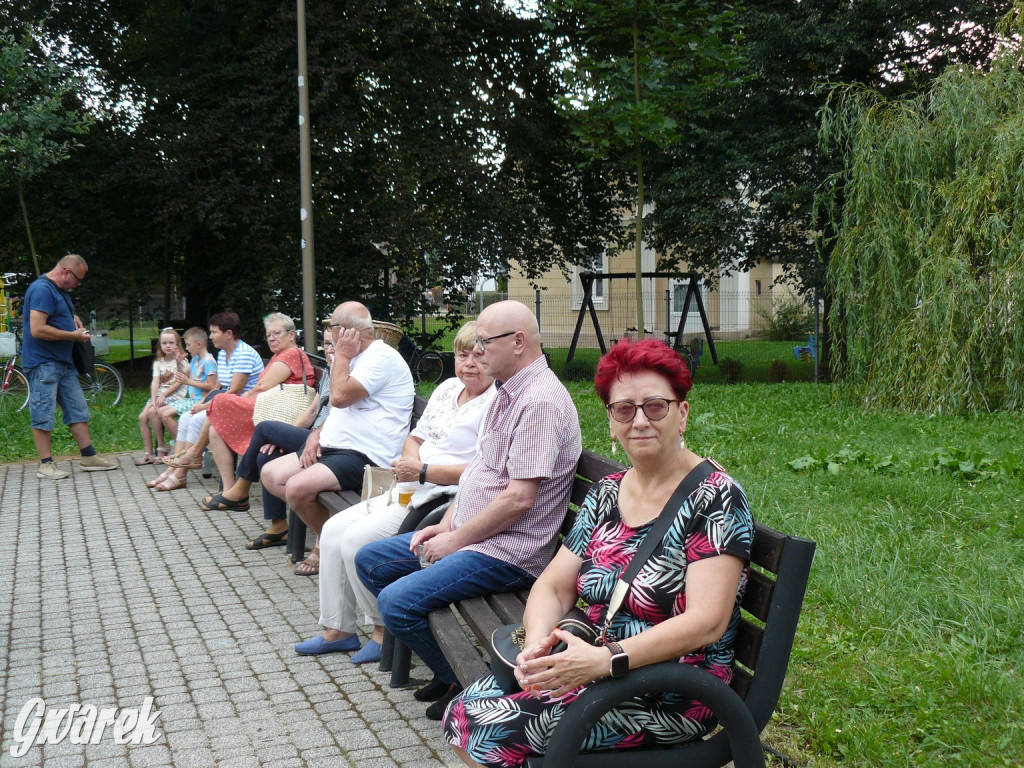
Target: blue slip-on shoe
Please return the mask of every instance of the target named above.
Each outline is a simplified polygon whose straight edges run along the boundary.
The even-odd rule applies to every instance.
[[[352,656],[351,660],[353,664],[360,664],[380,661],[381,657],[382,648],[381,644],[371,639],[364,645],[360,651]]]
[[[357,635],[353,634],[348,637],[332,642],[325,641],[322,634],[310,639],[299,643],[294,646],[295,651],[301,655],[317,655],[336,652],[355,651],[359,649],[361,644]]]

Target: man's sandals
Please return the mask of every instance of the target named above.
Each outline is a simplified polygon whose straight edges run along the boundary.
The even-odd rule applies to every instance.
[[[257,550],[270,547],[281,546],[287,545],[287,530],[280,533],[274,534],[266,532],[250,542],[246,545],[246,550]]]
[[[249,497],[239,500],[234,500],[226,497],[221,493],[216,493],[203,499],[201,506],[202,510],[213,511],[248,511],[250,507]]]

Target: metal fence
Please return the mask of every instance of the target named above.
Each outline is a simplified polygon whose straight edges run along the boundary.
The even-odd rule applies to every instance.
[[[740,369],[738,380],[818,380],[816,341],[819,337],[820,311],[815,311],[814,302],[781,290],[769,290],[760,295],[750,292],[706,292],[701,298],[719,362],[728,360],[726,370]],[[576,355],[592,360],[600,347],[596,322],[606,346],[623,337],[635,335],[637,319],[635,295],[625,291],[595,298],[593,317],[588,310],[580,321],[581,295],[570,291],[538,290],[531,292],[480,292],[460,308],[466,317],[475,317],[488,304],[505,299],[517,300],[532,308],[540,325],[545,348],[556,358],[564,359],[579,325]],[[683,344],[690,345],[697,339],[703,346],[702,367],[714,367],[710,346],[697,306],[684,307],[684,292],[667,290],[656,294],[649,291],[643,297],[646,334],[673,343],[682,317]]]

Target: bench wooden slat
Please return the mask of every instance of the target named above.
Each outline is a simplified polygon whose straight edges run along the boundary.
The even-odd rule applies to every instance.
[[[576,472],[578,476],[585,478],[592,483],[606,476],[623,470],[625,466],[613,460],[584,450],[579,460]]]
[[[350,490],[336,491],[323,492],[319,494],[318,499],[328,510],[332,515],[344,510],[352,506],[361,502],[361,493]]]
[[[786,541],[786,535],[755,521],[755,535],[751,553],[751,561],[756,563],[761,567],[774,574],[778,573]]]
[[[477,597],[459,601],[454,605],[470,629],[479,640],[489,639],[492,632],[499,627],[506,623],[497,615],[484,597]]]
[[[759,620],[764,621],[769,612],[775,581],[756,569],[751,567],[748,583],[741,606],[746,611]]]
[[[763,635],[763,629],[742,618],[734,645],[736,661],[742,664],[749,669],[755,669],[758,656],[760,652]]]
[[[529,593],[527,590],[519,593],[501,593],[488,596],[488,601],[494,611],[501,620],[501,625],[517,623],[522,620],[526,599]]]
[[[464,687],[489,673],[489,669],[483,661],[477,647],[465,632],[462,625],[450,608],[431,612],[428,620],[432,632],[440,645],[445,651],[446,659],[457,659],[458,663],[452,665],[460,684]]]

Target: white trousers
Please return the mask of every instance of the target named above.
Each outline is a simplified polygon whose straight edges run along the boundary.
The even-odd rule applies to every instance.
[[[188,410],[179,416],[178,435],[178,441],[182,442],[195,443],[204,424],[207,416],[207,411],[202,411],[196,414],[191,414]]]
[[[374,595],[359,580],[355,564],[355,554],[364,545],[396,534],[408,513],[408,509],[390,501],[389,495],[382,495],[348,508],[330,517],[324,525],[319,538],[320,557],[319,588],[321,614],[318,622],[324,627],[354,634],[359,617],[374,625],[383,625]]]

